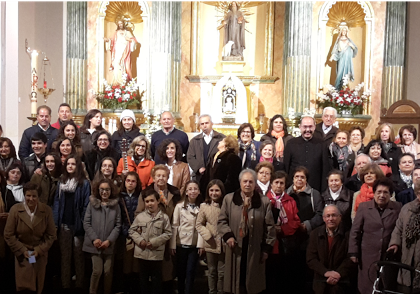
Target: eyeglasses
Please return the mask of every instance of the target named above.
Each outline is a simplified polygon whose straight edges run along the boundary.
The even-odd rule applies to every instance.
[[[99,191],[101,193],[108,193],[112,190],[110,188],[106,188],[104,189],[100,188]]]

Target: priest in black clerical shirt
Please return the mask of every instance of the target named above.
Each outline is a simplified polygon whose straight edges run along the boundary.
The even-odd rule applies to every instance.
[[[299,127],[301,132],[301,136],[290,140],[286,146],[284,153],[284,162],[286,170],[289,176],[289,180],[291,183],[295,168],[299,166],[305,166],[309,171],[309,175],[308,182],[311,187],[321,192],[327,188],[326,176],[330,169],[328,158],[328,149],[326,143],[321,139],[314,137],[315,125],[315,121],[313,117],[307,116],[303,116]]]

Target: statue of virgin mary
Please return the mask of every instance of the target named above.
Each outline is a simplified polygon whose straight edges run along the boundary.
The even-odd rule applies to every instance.
[[[341,90],[343,83],[343,77],[347,75],[351,81],[354,81],[354,72],[353,63],[352,59],[357,56],[358,49],[354,42],[348,37],[348,32],[349,30],[346,23],[341,23],[339,27],[339,36],[338,36],[332,51],[329,61],[337,60],[336,73],[335,89]]]

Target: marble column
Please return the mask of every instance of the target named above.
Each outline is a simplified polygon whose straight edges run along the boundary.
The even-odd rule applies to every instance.
[[[394,102],[407,98],[403,96],[403,77],[405,58],[406,19],[407,7],[406,2],[386,2],[386,9],[385,39],[384,52],[384,65],[382,91],[381,108],[389,108]]]
[[[305,108],[309,108],[310,104],[310,66],[312,22],[312,16],[313,2],[286,2],[285,28],[284,71],[284,109],[283,113],[287,113],[289,107],[293,107],[297,113],[302,113]]]
[[[66,60],[66,100],[70,105],[73,110],[77,110],[86,109],[87,85],[87,6],[87,2],[84,1],[80,2],[67,2],[67,21]]]
[[[150,83],[148,87],[150,95],[150,101],[149,106],[152,112],[154,111],[169,110],[175,112],[179,111],[180,80],[181,78],[180,72],[181,66],[181,2],[152,2],[150,26],[150,60]]]

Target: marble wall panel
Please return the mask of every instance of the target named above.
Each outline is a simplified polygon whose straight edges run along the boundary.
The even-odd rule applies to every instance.
[[[96,92],[98,89],[98,66],[97,62],[98,58],[98,45],[96,33],[97,33],[97,28],[98,14],[100,2],[96,1],[89,1],[87,9],[88,41],[88,48],[87,55],[88,53],[87,68],[87,79],[88,77],[87,86],[88,92],[87,97],[87,101],[86,105],[88,110],[98,107],[98,103],[94,97],[92,92]]]

